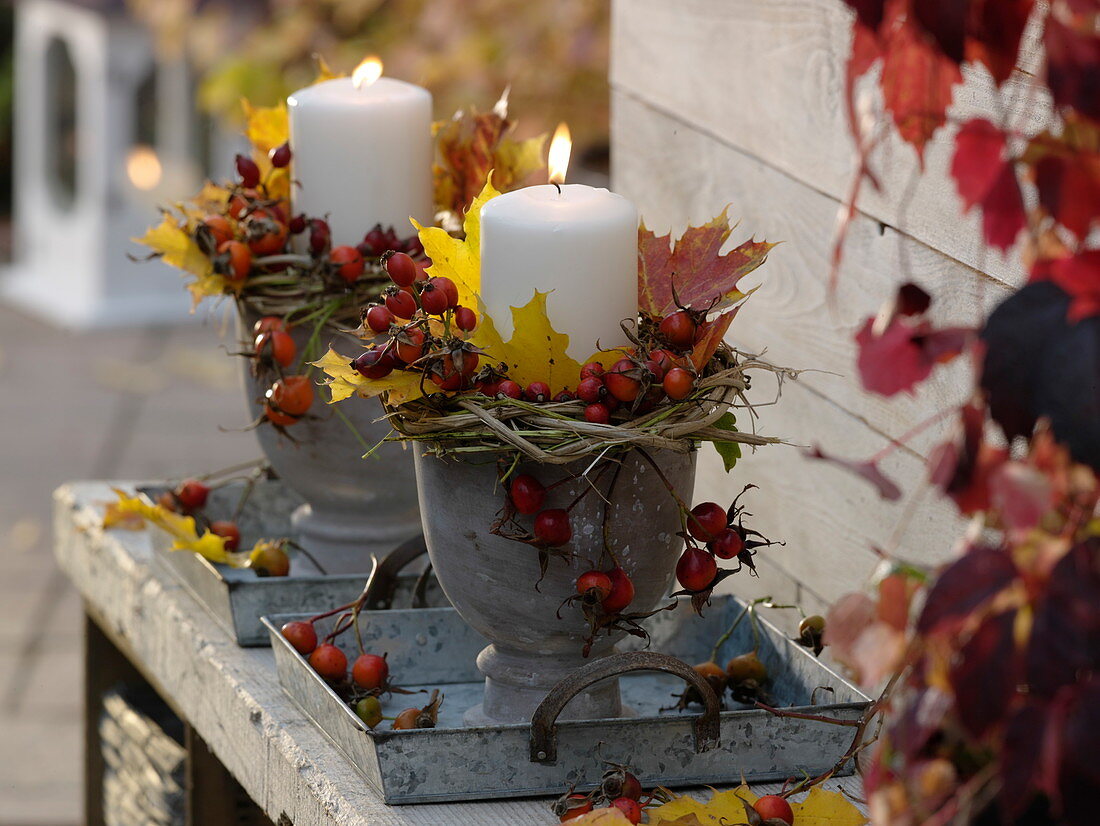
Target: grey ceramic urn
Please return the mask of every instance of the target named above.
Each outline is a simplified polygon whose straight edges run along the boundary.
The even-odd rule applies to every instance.
[[[596,487],[569,512],[573,538],[564,548],[572,559],[551,558],[541,583],[537,549],[526,544],[490,533],[506,500],[494,461],[475,463],[426,455],[418,448],[415,462],[427,549],[443,591],[465,621],[492,643],[478,657],[478,667],[486,677],[484,703],[466,712],[467,724],[528,722],[535,708],[557,682],[587,661],[610,654],[623,633],[599,637],[586,660],[582,654],[588,629],[579,605],[561,607],[574,592],[576,576],[600,564],[606,497],[610,503],[609,536],[614,556],[635,583],[636,597],[626,612],[645,612],[659,606],[669,590],[683,542],[676,534],[681,528],[677,506],[658,474],[635,450],[620,455],[623,466],[609,496],[610,471],[595,480]],[[604,681],[578,695],[566,706],[561,719],[599,719],[624,715],[617,680]],[[681,498],[689,499],[694,481],[695,451],[689,453],[655,452],[650,454]],[[565,476],[582,474],[593,462],[588,459],[565,467],[528,463],[520,466],[548,487]],[[578,477],[549,491],[543,508],[567,508],[591,482]],[[518,520],[529,528],[533,517],[519,516]]]
[[[287,436],[265,423],[256,428],[257,439],[273,469],[305,502],[291,517],[300,542],[329,574],[369,572],[372,552],[381,556],[420,530],[412,452],[399,443],[385,443],[367,459],[360,458],[391,431],[389,425],[377,420],[384,414],[377,399],[352,399],[341,403],[339,412],[325,402],[323,388],[317,387],[315,400],[308,416],[287,429]],[[256,381],[246,365],[244,380],[246,398],[252,417],[261,416],[263,396],[270,384]],[[332,342],[339,352],[354,352],[358,339],[327,326],[320,338],[322,346]],[[291,330],[300,354],[312,331],[308,325]],[[244,314],[239,318],[241,340],[249,341],[255,317]],[[309,562],[300,557],[299,567]]]

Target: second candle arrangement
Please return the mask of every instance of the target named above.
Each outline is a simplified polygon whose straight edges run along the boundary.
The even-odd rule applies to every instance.
[[[551,183],[499,194],[489,181],[466,213],[461,237],[416,224],[430,267],[422,273],[408,255],[395,250],[381,259],[392,282],[381,301],[363,308],[360,353],[331,351],[314,365],[327,373],[331,404],[364,397],[381,399],[393,434],[384,441],[412,442],[425,540],[442,589],[465,620],[493,643],[477,660],[486,681],[484,703],[466,713],[470,723],[526,720],[550,687],[590,657],[607,657],[623,634],[646,635],[641,621],[660,608],[671,589],[700,611],[719,582],[739,571],[753,571],[755,552],[772,543],[746,525],[742,506],[690,505],[698,446],[710,441],[730,470],[745,446],[764,446],[781,440],[738,429],[733,408],[752,409],[746,395],[752,373],[794,374],[727,346],[723,338],[747,297],[738,282],[765,261],[772,244],[751,240],[722,253],[732,230],[724,214],[702,227],[689,228],[675,243],[638,227],[634,204],[605,190],[564,183],[562,129],[551,148]],[[584,692],[566,714],[611,718],[622,713],[617,686],[611,682]]]

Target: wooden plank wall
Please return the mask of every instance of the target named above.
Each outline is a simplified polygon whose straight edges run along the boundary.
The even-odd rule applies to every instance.
[[[760,408],[759,429],[802,445],[818,444],[845,457],[865,458],[935,414],[966,399],[971,366],[960,361],[938,372],[917,397],[882,398],[862,393],[855,373],[854,332],[904,280],[915,280],[940,297],[933,315],[941,323],[972,324],[1021,280],[1018,256],[989,254],[980,243],[976,216],[964,217],[948,173],[954,131],[942,130],[928,147],[922,176],[914,151],[891,136],[872,157],[885,185],[879,194],[865,188],[849,237],[837,292],[830,300],[826,284],[838,218],[854,175],[855,148],[848,129],[843,98],[844,65],[850,40],[851,15],[839,0],[613,0],[612,67],[612,187],[636,201],[649,227],[661,232],[710,219],[727,204],[741,223],[734,240],[753,236],[783,241],[753,279],[763,285],[731,328],[730,342],[782,365],[816,370],[785,386],[779,405]],[[883,503],[867,483],[822,463],[806,461],[795,447],[767,448],[747,457],[728,478],[707,449],[697,484],[696,499],[729,500],[749,480],[761,487],[749,496],[758,528],[788,545],[768,553],[760,581],[730,580],[739,592],[798,598],[810,609],[862,584],[878,562],[872,547],[895,549],[907,558],[926,563],[947,558],[964,525],[951,508],[926,488],[921,457],[946,436],[946,424],[931,427],[912,442],[913,454],[898,450],[881,466],[907,490],[900,503]],[[986,109],[995,90],[987,77],[973,76],[957,91],[951,115],[956,121]],[[1009,95],[1013,122],[1026,132],[1041,128],[1047,104],[1036,94]],[[757,402],[768,397],[768,388],[757,387]]]

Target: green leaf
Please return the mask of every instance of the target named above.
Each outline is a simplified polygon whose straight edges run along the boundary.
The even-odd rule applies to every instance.
[[[740,443],[729,441],[714,441],[713,445],[723,460],[725,469],[727,473],[734,467],[742,455]],[[713,424],[715,428],[732,432],[737,432],[735,415],[728,411]]]

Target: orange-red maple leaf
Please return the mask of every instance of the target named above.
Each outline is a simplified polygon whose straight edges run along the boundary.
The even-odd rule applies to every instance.
[[[736,287],[741,278],[761,265],[776,244],[752,239],[722,255],[721,250],[732,232],[727,216],[728,208],[717,217],[702,226],[689,228],[674,245],[670,234],[657,236],[643,225],[639,229],[639,309],[644,314],[662,317],[676,310],[678,300],[682,306],[700,310],[725,308],[746,296]]]

